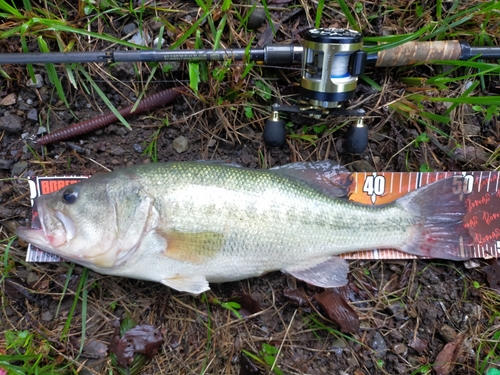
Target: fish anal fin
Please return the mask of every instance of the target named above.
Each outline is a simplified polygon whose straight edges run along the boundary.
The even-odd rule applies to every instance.
[[[327,260],[307,268],[301,268],[297,267],[283,271],[301,280],[313,285],[326,288],[335,287],[339,287],[347,284],[347,274],[349,270],[349,265],[344,259],[336,257],[332,257]]]
[[[178,275],[176,276],[162,279],[161,282],[165,285],[171,288],[181,292],[187,292],[196,295],[198,295],[210,289],[208,282],[204,276],[196,275],[184,276]]]
[[[156,230],[160,235],[166,239],[167,245],[164,254],[168,257],[175,260],[187,262],[195,264],[202,264],[207,261],[213,259],[220,251],[224,243],[224,235],[217,232],[187,232],[172,230]]]
[[[350,188],[353,183],[350,172],[344,167],[333,161],[327,160],[315,162],[299,162],[288,164],[270,169],[271,172],[288,177],[297,179],[335,198],[348,198]]]

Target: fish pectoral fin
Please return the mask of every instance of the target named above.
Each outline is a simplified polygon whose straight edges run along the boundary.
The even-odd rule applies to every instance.
[[[161,283],[167,286],[178,291],[192,293],[190,294],[198,295],[206,291],[210,290],[209,284],[207,280],[204,276],[195,275],[185,276],[178,275],[173,277],[161,279]]]
[[[223,246],[225,239],[223,233],[211,232],[184,232],[173,230],[161,230],[157,229],[157,233],[165,239],[167,244],[164,255],[175,260],[197,264],[202,264],[212,259],[219,254]]]
[[[301,280],[313,285],[326,288],[344,286],[347,282],[347,274],[349,270],[349,265],[343,258],[333,257],[325,261],[307,268],[294,267],[283,271]]]

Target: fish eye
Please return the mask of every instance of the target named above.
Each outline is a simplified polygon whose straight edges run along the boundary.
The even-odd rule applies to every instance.
[[[78,193],[72,188],[68,188],[64,190],[62,194],[62,200],[64,203],[71,204],[75,202],[78,196]]]

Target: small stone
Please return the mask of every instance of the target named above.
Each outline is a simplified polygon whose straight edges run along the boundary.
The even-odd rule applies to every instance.
[[[464,267],[467,269],[473,269],[481,267],[481,265],[478,261],[474,259],[469,259],[471,260],[464,261]]]
[[[401,355],[407,352],[407,347],[402,343],[398,343],[394,345],[393,346],[392,350],[394,354]]]
[[[137,45],[146,46],[150,43],[152,39],[150,34],[146,32],[144,34],[142,30],[132,36],[128,41],[129,42]]]
[[[12,170],[11,169],[12,176],[20,176],[26,170],[28,165],[26,161],[19,161],[13,165]]]
[[[446,324],[443,324],[438,326],[438,330],[441,335],[446,342],[449,343],[454,341],[457,335],[456,331],[453,328]]]
[[[365,160],[358,160],[356,161],[355,161],[351,164],[355,171],[362,172],[376,172],[375,168],[367,161]]]
[[[53,317],[54,319],[54,314],[50,311],[44,311],[46,312],[42,313],[41,318],[42,320],[47,322],[52,321]]]
[[[15,161],[12,160],[0,159],[0,169],[5,170],[10,170]]]
[[[13,134],[17,133],[21,133],[22,129],[22,120],[19,116],[10,114],[11,113],[5,113],[3,117],[0,118],[0,130],[4,130],[8,133],[12,133]]]
[[[138,153],[142,153],[143,150],[142,149],[141,145],[137,143],[136,142],[133,146],[134,150]]]
[[[34,103],[32,99],[29,98],[26,100],[26,104],[31,105]]]
[[[375,331],[372,336],[368,343],[371,348],[375,351],[375,354],[374,354],[376,358],[381,358],[385,356],[387,349],[387,345],[383,337],[379,332]]]
[[[116,146],[112,146],[109,152],[112,155],[117,156],[121,156],[125,154],[126,152],[122,147]]]
[[[35,74],[35,82],[30,78],[27,82],[27,86],[29,87],[40,88],[44,86],[44,82],[43,77],[39,74]]]
[[[28,120],[35,123],[38,122],[38,113],[36,109],[35,108],[31,108],[33,109],[30,109],[27,115],[27,120]]]
[[[175,151],[179,153],[179,154],[185,152],[188,148],[188,141],[184,136],[180,136],[176,138],[175,138],[173,142],[172,141],[172,146],[175,150]]]
[[[158,44],[161,43],[160,46],[161,48],[164,45],[165,41],[162,37],[161,42],[159,42],[159,37],[156,37],[153,41],[153,47],[156,48],[158,47]]]
[[[127,128],[124,126],[120,126],[116,129],[116,133],[121,136],[125,136],[128,132]]]
[[[479,135],[481,131],[481,127],[476,125],[470,124],[464,124],[464,133],[470,136],[474,136]]]
[[[0,219],[9,219],[13,217],[14,215],[14,213],[12,209],[8,208],[3,205],[0,205]],[[0,201],[1,203],[1,198]]]
[[[47,132],[47,129],[45,127],[41,126],[40,126],[37,131],[37,135],[40,135]]]
[[[254,0],[250,0],[249,3],[252,7],[248,9],[246,14],[247,20],[247,29],[254,30],[260,28],[266,19],[266,13],[264,8],[259,4],[261,2]]]
[[[132,33],[136,31],[137,27],[138,26],[134,23],[129,23],[125,25],[122,30],[122,35],[124,35],[124,36]]]
[[[26,283],[31,286],[33,286],[39,279],[39,275],[35,272],[29,272],[26,279]]]
[[[396,302],[391,305],[387,307],[387,311],[393,316],[395,320],[403,320],[405,317],[404,313],[405,311],[405,305],[400,302]]]

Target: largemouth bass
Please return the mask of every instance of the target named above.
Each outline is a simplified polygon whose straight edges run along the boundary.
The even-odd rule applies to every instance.
[[[452,179],[440,180],[410,193],[394,202],[381,206],[362,205],[348,201],[344,186],[349,175],[345,169],[330,161],[311,163],[296,163],[269,170],[254,170],[220,163],[192,162],[148,164],[95,175],[89,179],[35,199],[42,229],[18,228],[19,237],[46,251],[88,267],[100,273],[160,282],[176,290],[199,294],[209,289],[209,282],[228,282],[258,276],[270,271],[281,270],[309,283],[321,287],[336,287],[347,283],[348,263],[336,255],[341,253],[378,248],[394,248],[411,254],[448,259],[463,259],[459,247],[470,242],[470,236],[463,224],[466,206],[451,189]]]

